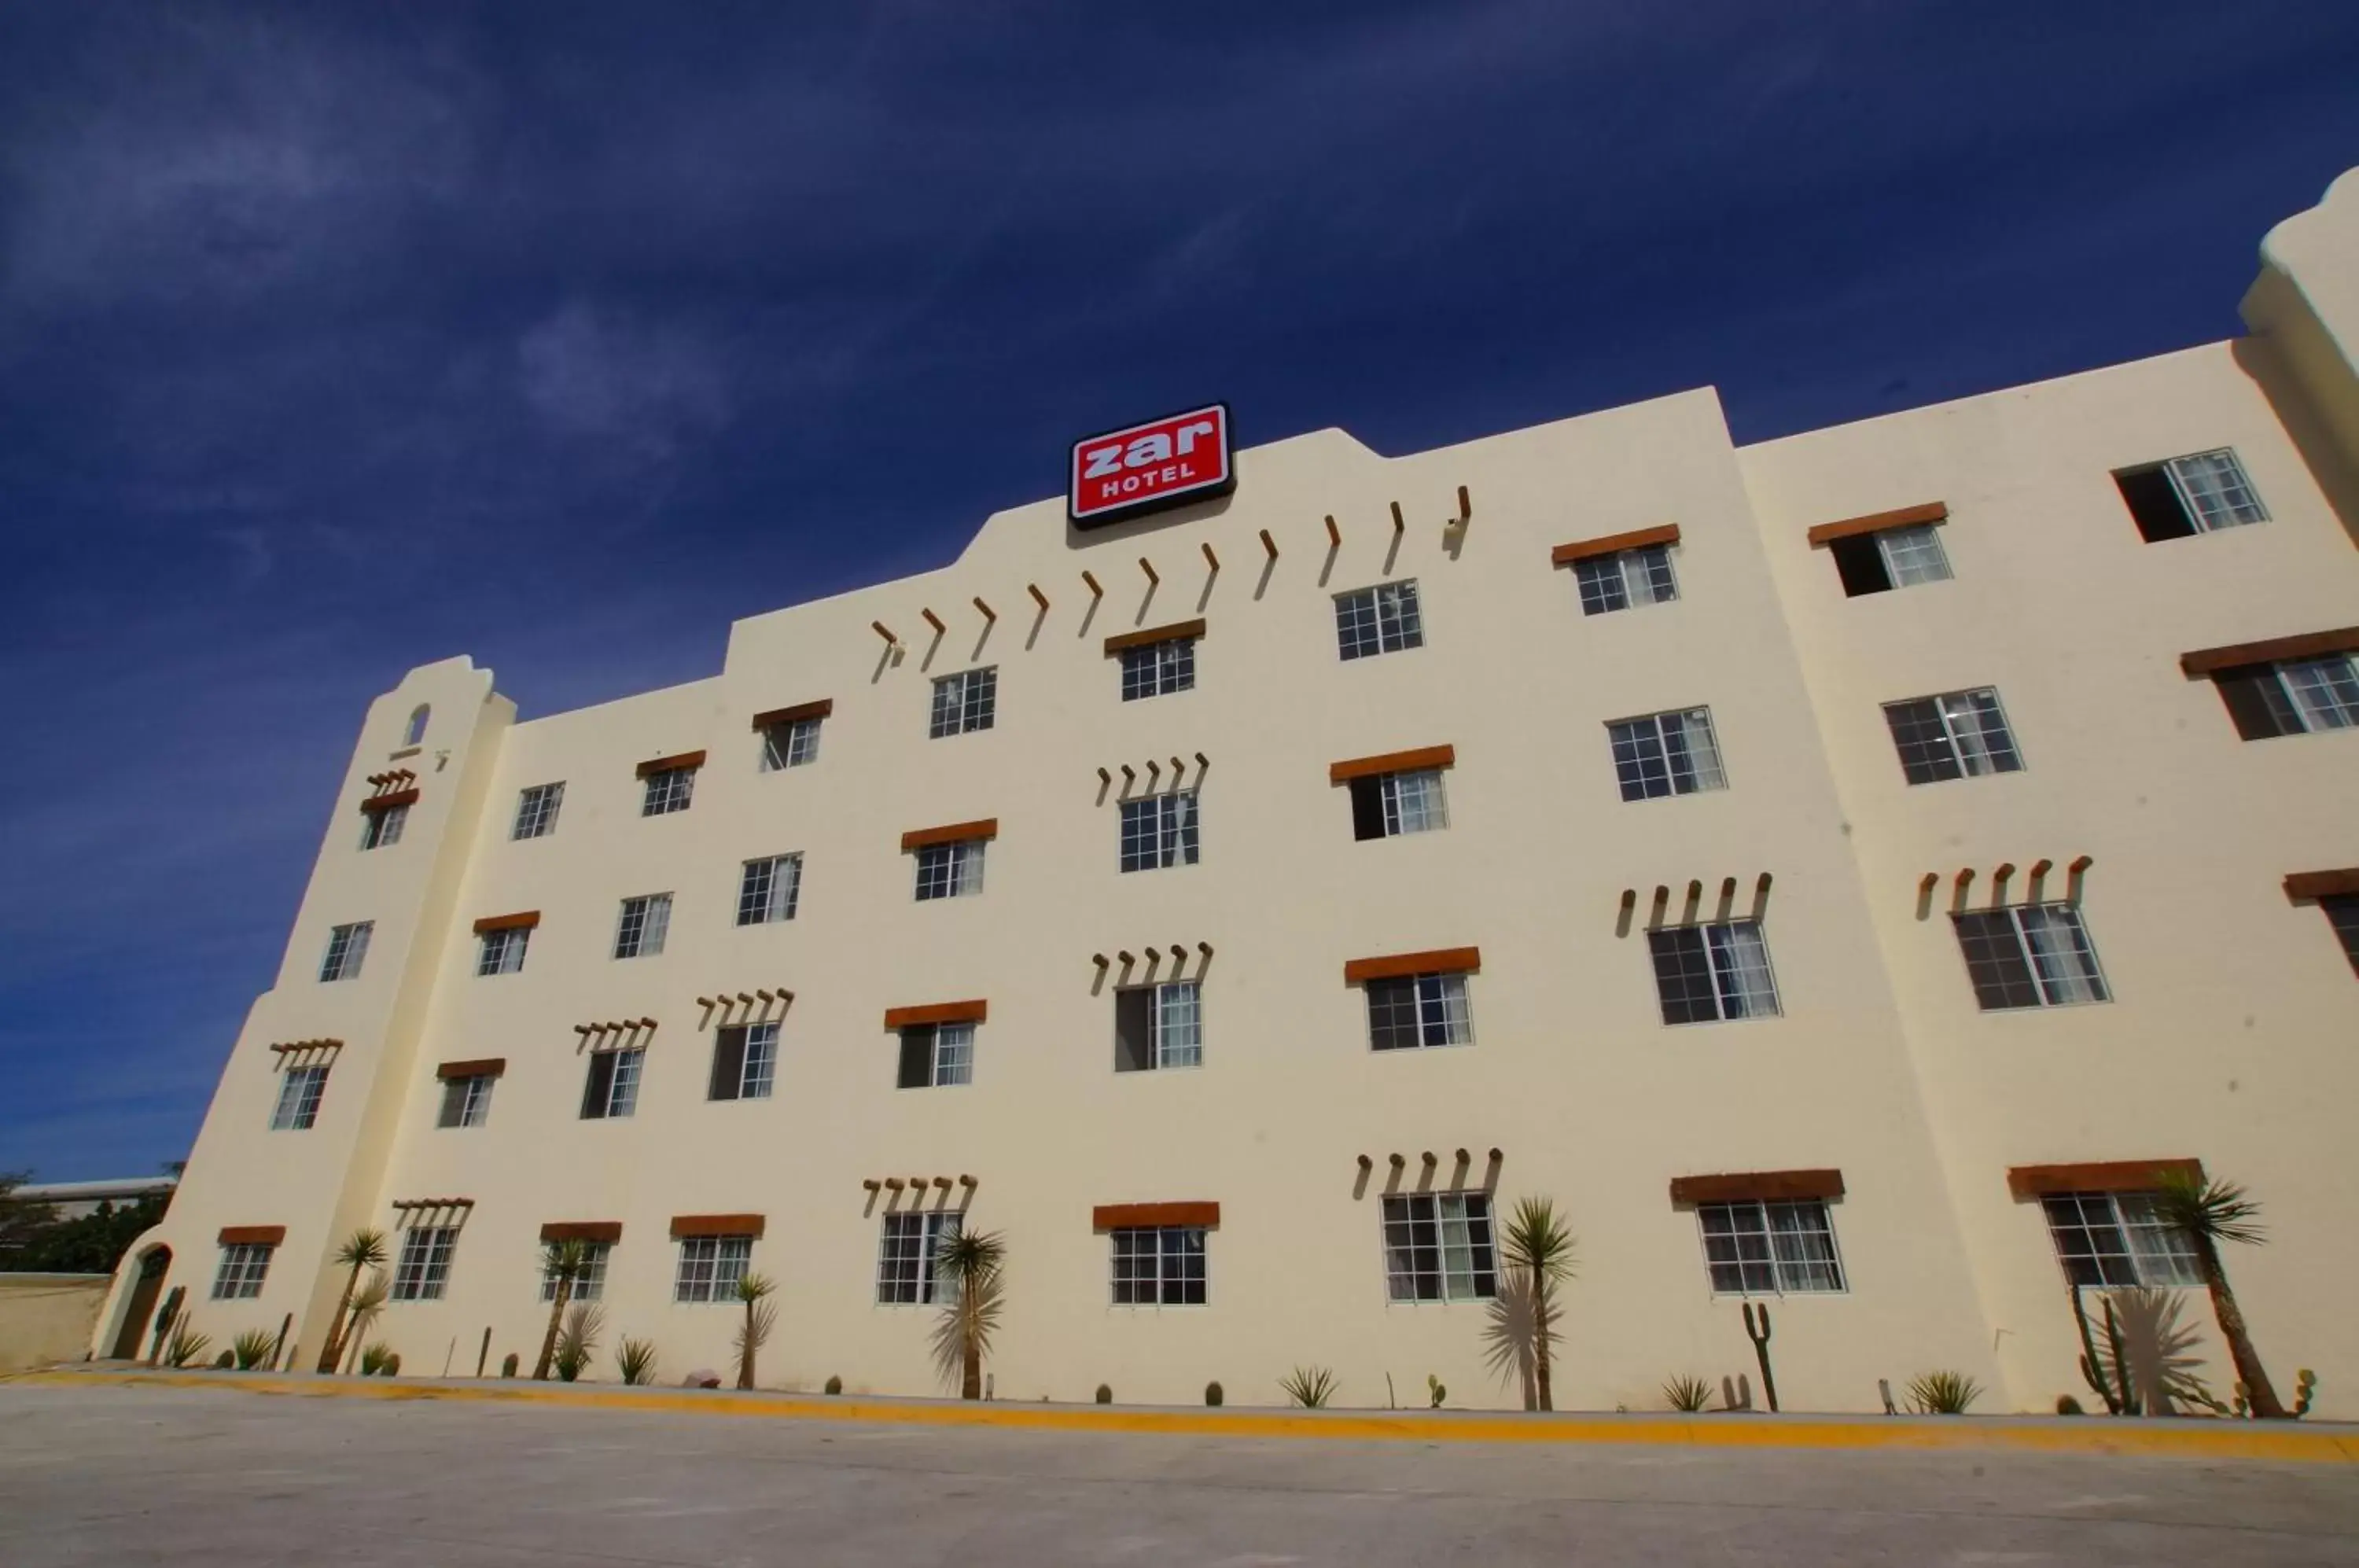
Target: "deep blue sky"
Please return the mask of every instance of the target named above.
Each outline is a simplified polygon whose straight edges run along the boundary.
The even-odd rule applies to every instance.
[[[2317,3],[1458,3],[1408,5],[14,5],[0,18],[0,700],[15,758],[0,785],[0,1163],[59,1180],[143,1172],[185,1153],[248,1001],[269,980],[364,704],[410,665],[468,651],[531,716],[713,672],[730,618],[942,563],[992,509],[1055,493],[1071,435],[1210,396],[1231,399],[1248,443],[1334,424],[1396,453],[1706,384],[1719,387],[1739,440],[1762,438],[2231,336],[2260,235],[2359,158],[2359,4]]]

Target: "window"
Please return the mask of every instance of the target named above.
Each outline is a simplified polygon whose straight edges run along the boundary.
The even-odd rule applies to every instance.
[[[1766,944],[1757,921],[1740,920],[1650,930],[1648,938],[1665,1024],[1672,1025],[1777,1016],[1779,1007]]]
[[[916,853],[916,898],[921,900],[976,895],[983,890],[986,840],[981,838],[920,846]]]
[[[2321,658],[2221,668],[2212,677],[2241,737],[2249,740],[2359,726],[2359,662],[2349,653],[2336,653]]]
[[[623,1118],[633,1115],[643,1064],[644,1048],[636,1047],[592,1052],[589,1059],[581,1116],[582,1119]]]
[[[373,926],[372,920],[333,927],[320,974],[321,982],[332,982],[357,978],[366,954]]]
[[[1408,580],[1338,595],[1334,601],[1341,658],[1346,660],[1419,648],[1422,645],[1421,617],[1416,581]]]
[[[393,1301],[434,1301],[443,1299],[458,1231],[456,1226],[414,1227],[404,1232],[390,1293]]]
[[[2267,515],[2232,450],[2223,449],[2116,473],[2114,478],[2143,539],[2157,542],[2268,519]]]
[[[487,1122],[489,1105],[496,1078],[489,1073],[444,1080],[442,1098],[437,1124],[439,1128],[479,1127]]]
[[[281,1085],[270,1123],[270,1130],[308,1130],[314,1126],[330,1069],[325,1064],[288,1068],[282,1074]]]
[[[1697,708],[1610,723],[1607,726],[1622,798],[1627,801],[1725,788],[1725,779],[1708,709]]]
[[[948,1304],[958,1300],[957,1283],[953,1276],[937,1276],[936,1260],[940,1246],[961,1234],[962,1217],[956,1213],[910,1211],[883,1215],[876,1283],[876,1303],[910,1305]]]
[[[399,843],[405,828],[408,807],[406,803],[364,813],[364,832],[360,847],[364,851],[391,846]]]
[[[673,897],[669,892],[625,898],[622,903],[613,956],[617,960],[658,955],[663,952]]]
[[[1884,710],[1908,782],[1911,785],[2020,770],[2022,763],[1994,688],[1982,688],[1886,704]]]
[[[1116,1072],[1128,1072],[1199,1066],[1201,1059],[1201,1016],[1200,982],[1180,981],[1116,990],[1115,996]]]
[[[430,705],[421,703],[412,711],[406,724],[402,745],[404,748],[420,746],[430,717]]]
[[[1837,539],[1829,544],[1846,596],[1859,596],[1926,583],[1947,581],[1952,576],[1936,525],[1921,524],[1893,528]]]
[[[681,1237],[674,1301],[682,1303],[734,1302],[738,1282],[749,1269],[753,1239],[750,1235]]]
[[[1447,828],[1448,823],[1441,769],[1429,768],[1360,777],[1350,780],[1355,839],[1362,841]]]
[[[798,907],[801,855],[787,854],[744,862],[735,920],[739,927],[793,920]]]
[[[975,1031],[972,1022],[908,1027],[900,1031],[900,1053],[897,1086],[903,1089],[965,1084],[972,1083]]]
[[[1382,1219],[1388,1300],[1393,1302],[1486,1300],[1496,1296],[1496,1266],[1487,1194],[1478,1192],[1392,1193],[1383,1198]]]
[[[552,834],[557,822],[565,787],[562,781],[529,787],[522,790],[511,836],[516,842]]]
[[[1190,789],[1121,802],[1120,871],[1126,872],[1197,864],[1199,856],[1197,790]]]
[[[1846,1288],[1827,1207],[1821,1199],[1787,1201],[1700,1203],[1696,1208],[1714,1294],[1760,1294],[1842,1291]]]
[[[995,712],[995,666],[957,673],[934,681],[929,738],[939,738],[993,728]]]
[[[1463,973],[1437,973],[1367,981],[1364,985],[1372,1049],[1378,1051],[1472,1044],[1473,1040],[1466,976]]]
[[[1675,600],[1678,594],[1667,546],[1656,545],[1578,560],[1573,564],[1583,614],[1592,615]]]
[[[648,817],[682,811],[690,808],[698,768],[692,766],[661,768],[645,776],[642,816]]]
[[[711,1101],[770,1098],[774,1081],[778,1029],[776,1021],[757,1024],[724,1027],[717,1031],[709,1094]]]
[[[766,727],[762,733],[764,741],[760,772],[777,771],[811,763],[817,759],[821,721],[820,717],[806,717]]]
[[[518,973],[524,964],[532,928],[518,926],[479,931],[479,953],[476,974],[479,977]]]
[[[1183,637],[1122,649],[1122,700],[1126,702],[1191,690],[1194,684],[1194,637]]]
[[[1206,1227],[1179,1225],[1116,1228],[1109,1232],[1112,1245],[1111,1301],[1118,1306],[1204,1305],[1206,1299]]]
[[[261,1293],[274,1248],[270,1244],[241,1243],[222,1245],[220,1260],[211,1295],[214,1301],[255,1299]]]
[[[2199,1259],[2188,1237],[2158,1216],[2155,1192],[2081,1192],[2049,1195],[2042,1202],[2059,1259],[2071,1283],[2077,1286],[2200,1287],[2205,1282]]]
[[[2328,895],[2318,900],[2355,973],[2359,973],[2359,895]]]
[[[2049,903],[1952,915],[1953,921],[1981,1009],[1989,1010],[2108,1001],[2109,994],[2077,908],[2071,903]]]
[[[602,1300],[613,1243],[602,1241],[583,1241],[582,1245],[583,1255],[582,1268],[572,1279],[571,1301],[593,1302]],[[556,1271],[551,1268],[549,1248],[544,1246],[539,1256],[541,1273],[538,1299],[544,1302],[554,1302],[558,1281]]]

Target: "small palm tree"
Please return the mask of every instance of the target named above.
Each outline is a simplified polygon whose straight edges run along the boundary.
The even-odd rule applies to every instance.
[[[1551,1353],[1560,1315],[1554,1287],[1574,1277],[1577,1240],[1555,1212],[1550,1199],[1529,1197],[1520,1200],[1503,1234],[1504,1251],[1510,1267],[1524,1273],[1529,1292],[1534,1377],[1539,1410],[1552,1411]]]
[[[946,1279],[956,1294],[945,1306],[942,1322],[936,1334],[937,1353],[946,1373],[953,1364],[959,1370],[962,1399],[982,1399],[982,1364],[998,1326],[1004,1305],[1003,1272],[1007,1248],[999,1233],[968,1233],[963,1230],[940,1241],[934,1251],[934,1265],[938,1279]]]
[[[352,1234],[335,1254],[335,1262],[349,1269],[348,1278],[332,1322],[317,1367],[321,1373],[332,1373],[338,1369],[345,1342],[347,1315],[364,1269],[382,1267],[388,1258],[386,1234],[372,1227],[362,1227]]]
[[[2255,1346],[2219,1256],[2218,1243],[2261,1246],[2267,1238],[2258,1220],[2259,1206],[2240,1185],[2175,1171],[2159,1172],[2157,1215],[2180,1231],[2195,1249],[2218,1324],[2256,1418],[2284,1419],[2287,1413],[2275,1392]]]
[[[777,1306],[766,1300],[776,1290],[774,1282],[760,1273],[749,1272],[740,1277],[735,1289],[736,1298],[745,1305],[745,1316],[735,1335],[739,1359],[737,1388],[754,1389],[757,1355],[774,1330]]]
[[[587,1244],[578,1239],[545,1242],[543,1256],[545,1272],[554,1280],[552,1307],[533,1375],[533,1380],[548,1380],[551,1373],[566,1310],[571,1300],[575,1281],[586,1273],[589,1258]]]
[[[350,1313],[345,1325],[345,1338],[351,1352],[344,1369],[350,1373],[360,1358],[367,1331],[383,1310],[389,1297],[389,1284],[382,1272],[375,1272],[351,1298]]]

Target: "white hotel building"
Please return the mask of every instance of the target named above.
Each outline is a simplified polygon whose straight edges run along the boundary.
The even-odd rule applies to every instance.
[[[656,1341],[664,1378],[729,1362],[734,1273],[751,1266],[779,1283],[765,1386],[933,1395],[931,1239],[960,1222],[1007,1239],[1006,1315],[989,1365],[999,1399],[1128,1401],[1269,1403],[1297,1364],[1333,1367],[1346,1404],[1420,1403],[1430,1373],[1463,1405],[1521,1403],[1488,1360],[1499,1218],[1520,1195],[1550,1196],[1581,1238],[1555,1382],[1560,1408],[1657,1407],[1668,1376],[1756,1373],[1739,1304],[1767,1301],[1787,1410],[1880,1410],[1878,1382],[1950,1367],[1984,1384],[1984,1410],[2044,1410],[2083,1387],[2067,1283],[2190,1285],[2186,1247],[2145,1220],[2157,1170],[2199,1166],[2261,1201],[2270,1241],[2226,1262],[2280,1395],[2314,1367],[2322,1414],[2359,1417],[2351,1112],[2359,1093],[2359,171],[2269,236],[2239,340],[1741,448],[1708,389],[1393,459],[1331,429],[1239,452],[1234,495],[1081,532],[1055,499],[996,513],[942,570],[740,621],[712,678],[527,723],[465,657],[418,667],[369,707],[275,981],[237,1038],[168,1219],[127,1258],[93,1349],[145,1351],[158,1286],[214,1339],[292,1320],[288,1364],[315,1363],[344,1279],[332,1253],[358,1226],[391,1234],[393,1300],[371,1333],[429,1375],[538,1348],[544,1236],[593,1240],[608,1335]],[[2234,1381],[2200,1288],[2186,1301],[2216,1392]]]

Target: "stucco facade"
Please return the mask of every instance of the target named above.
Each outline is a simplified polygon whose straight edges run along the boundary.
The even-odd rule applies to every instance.
[[[1351,1404],[1418,1400],[1435,1374],[1458,1405],[1521,1402],[1487,1359],[1489,1301],[1390,1300],[1386,1193],[1549,1195],[1581,1236],[1555,1379],[1560,1407],[1652,1407],[1673,1373],[1756,1377],[1736,1292],[1713,1290],[1696,1203],[1815,1198],[1832,1226],[1843,1289],[1766,1290],[1785,1407],[1855,1411],[1937,1367],[1975,1376],[1995,1409],[2044,1409],[2082,1387],[2064,1275],[2041,1201],[2067,1167],[2193,1160],[2261,1198],[2274,1243],[2227,1261],[2280,1393],[2315,1367],[2321,1413],[2359,1414],[2343,1238],[2359,1216],[2359,1170],[2337,1137],[2355,1089],[2359,980],[2315,900],[2288,897],[2288,875],[2359,866],[2359,728],[2248,742],[2180,656],[2355,622],[2359,178],[2350,177],[2270,238],[2240,341],[1741,449],[1706,390],[1395,459],[1331,430],[1239,452],[1234,496],[1081,534],[1053,500],[997,513],[943,570],[739,622],[713,679],[527,722],[464,658],[418,668],[369,709],[275,985],[254,1005],[167,1222],[135,1249],[97,1337],[112,1344],[138,1258],[159,1244],[213,1340],[293,1316],[296,1365],[315,1360],[343,1281],[330,1255],[353,1228],[457,1227],[440,1298],[393,1301],[375,1329],[415,1374],[538,1349],[543,1226],[619,1226],[602,1288],[608,1335],[654,1339],[666,1374],[729,1365],[733,1307],[676,1301],[681,1230],[754,1235],[751,1264],[780,1287],[765,1385],[937,1393],[930,1306],[878,1303],[882,1216],[922,1198],[1008,1240],[1006,1314],[990,1364],[999,1398],[1195,1402],[1216,1378],[1234,1402],[1271,1402],[1292,1366],[1332,1366]],[[2047,903],[2077,908],[2109,1000],[1983,1010],[1951,914]],[[1768,1015],[1669,1025],[1649,932],[1756,920],[1776,989]],[[1903,776],[1885,704],[1984,687],[1999,693],[2020,768],[1915,785]],[[2232,449],[2267,520],[2148,543],[2127,511],[2117,472]],[[1203,1304],[1112,1305],[1107,1206],[1138,1203],[1205,1225]],[[1626,799],[1609,723],[1707,707],[1724,787]],[[1462,975],[1471,1043],[1373,1051],[1364,959]],[[1447,827],[1361,841],[1342,762],[1440,747]],[[1951,577],[1848,597],[1827,525],[1935,516]],[[1201,1065],[1116,1072],[1116,990],[1174,976],[1199,982]],[[1584,615],[1574,545],[1670,528],[1675,599]],[[888,1010],[976,1001],[971,1083],[903,1089]],[[1197,863],[1121,871],[1121,803],[1196,789]],[[1196,621],[1192,689],[1125,702],[1109,637]],[[1338,594],[1414,581],[1422,646],[1339,658]],[[919,901],[905,833],[989,822],[981,892]],[[712,1100],[717,1030],[750,1020],[779,1024],[768,1095]],[[935,679],[995,669],[991,728],[931,736]],[[793,918],[737,924],[746,861],[800,855]],[[766,770],[756,716],[824,701],[814,761]],[[277,1237],[258,1295],[212,1301],[223,1232]],[[592,1054],[644,1048],[629,1116],[582,1116]],[[440,1127],[449,1062],[498,1063],[481,1126]],[[614,958],[622,900],[671,895],[660,955]],[[647,816],[643,763],[699,757],[688,809]],[[482,920],[536,916],[516,972],[479,975]],[[287,1071],[328,1067],[312,1126],[271,1131]],[[363,801],[415,791],[397,844],[362,849]],[[321,982],[332,927],[373,922],[359,975]],[[521,790],[563,782],[554,831],[514,837]],[[2224,1396],[2234,1376],[2212,1344],[2203,1375]]]

